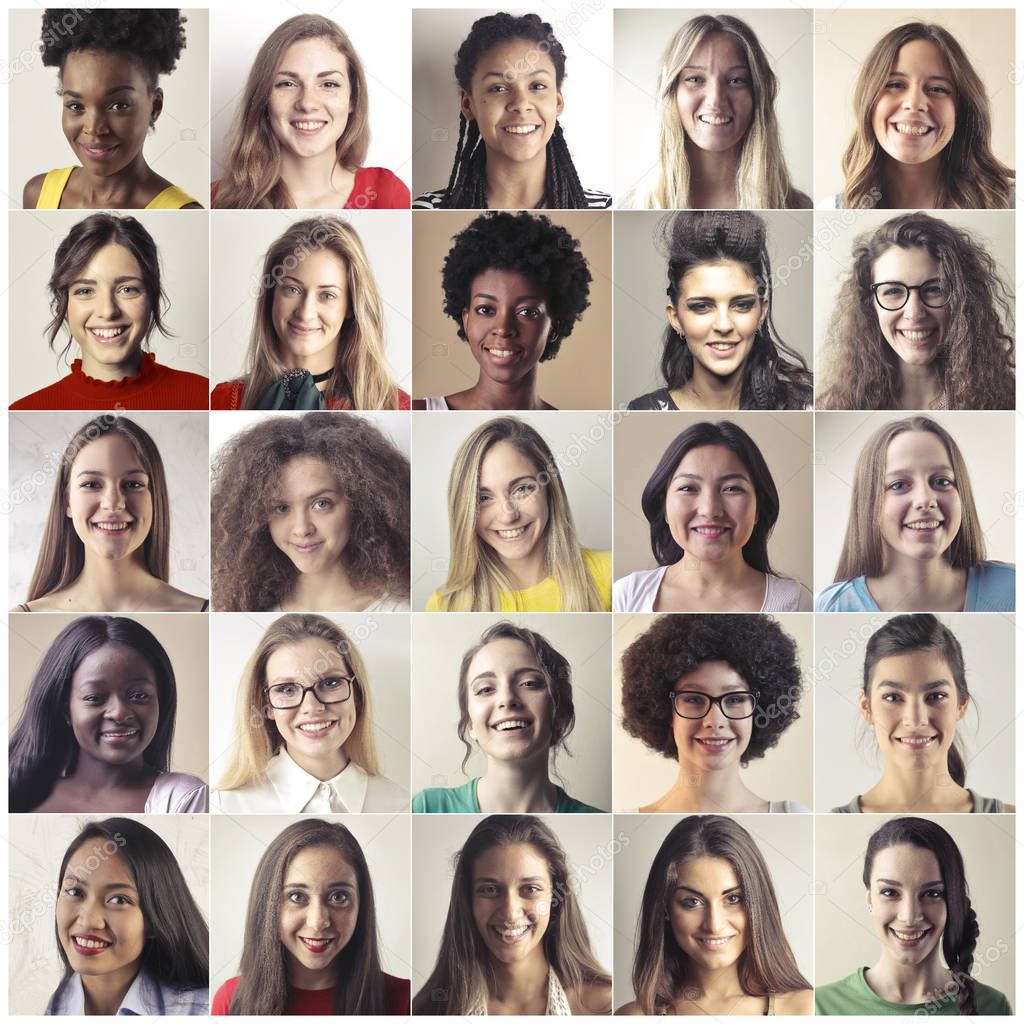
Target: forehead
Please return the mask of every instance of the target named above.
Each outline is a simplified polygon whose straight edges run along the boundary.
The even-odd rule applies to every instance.
[[[357,881],[355,869],[335,846],[319,845],[300,850],[289,862],[284,878],[285,884],[303,884],[312,887],[322,884],[338,882],[344,882],[355,885]]]
[[[748,62],[744,48],[736,37],[730,33],[720,32],[712,32],[703,38],[690,55],[687,65],[722,70],[740,65],[746,67]]]
[[[886,455],[886,473],[911,468],[931,468],[939,466],[951,466],[951,459],[941,439],[931,431],[915,430],[900,433],[890,441]]]
[[[137,58],[126,52],[87,50],[77,50],[68,54],[61,70],[61,83],[64,89],[85,94],[92,92],[102,93],[112,88],[125,85],[131,86],[138,92],[148,88],[144,68]]]
[[[550,873],[546,858],[535,847],[528,843],[513,843],[489,847],[478,856],[474,864],[473,877],[489,877],[510,882],[527,877],[541,877],[550,880]]]
[[[556,69],[545,44],[521,38],[514,38],[499,42],[482,52],[478,58],[473,73],[474,80],[497,71],[506,81],[515,81],[518,77],[531,78],[535,76],[546,81],[553,81],[556,76]],[[547,71],[547,75],[537,73]]]
[[[722,445],[703,445],[689,450],[680,461],[673,475],[681,473],[694,474],[708,480],[726,475],[739,473],[749,478],[750,474],[746,467],[737,455],[730,449]]]
[[[278,70],[308,71],[315,75],[328,71],[339,71],[344,74],[348,75],[348,63],[345,56],[327,36],[295,41],[288,46],[282,55]]]
[[[906,284],[917,284],[938,276],[940,272],[940,264],[927,249],[920,247],[904,248],[897,246],[892,246],[880,255],[874,262],[872,276],[875,281],[900,281]]]
[[[338,484],[334,472],[330,466],[316,457],[303,455],[291,459],[282,467],[276,484],[275,493],[288,497],[319,493],[325,490],[337,490]]]
[[[481,461],[479,485],[492,490],[502,489],[509,481],[527,476],[534,477],[540,470],[530,459],[511,444],[505,441],[500,441],[491,446]]]
[[[469,679],[485,672],[530,668],[541,669],[540,663],[531,647],[519,639],[504,637],[488,642],[473,658],[469,667]]]
[[[109,282],[120,277],[142,277],[142,269],[136,258],[125,246],[115,243],[110,243],[101,247],[93,253],[76,278],[86,278]]]
[[[536,298],[546,298],[546,293],[536,282],[515,270],[494,268],[487,268],[480,272],[472,281],[470,287],[470,295],[487,294],[501,298],[530,296]]]
[[[734,260],[727,260],[719,262],[696,264],[688,269],[679,281],[684,294],[696,294],[718,296],[757,293],[757,283],[746,265]]]
[[[142,461],[133,445],[118,432],[109,432],[85,445],[76,455],[72,463],[72,475],[87,469],[109,469],[114,466],[120,471],[124,471],[128,468],[144,469]]]
[[[683,885],[697,890],[707,895],[716,894],[738,886],[740,882],[732,865],[727,859],[717,857],[701,856],[682,861],[677,867],[677,885]]]
[[[282,279],[293,278],[315,287],[329,285],[343,288],[347,281],[347,270],[344,261],[330,249],[322,248],[316,250],[293,253],[286,261],[286,271]]]
[[[69,859],[64,874],[73,874],[89,887],[100,887],[118,884],[127,884],[135,887],[135,880],[128,863],[122,854],[112,851],[112,845],[116,848],[116,841],[103,836],[93,836],[88,838],[74,850]]]
[[[713,696],[739,689],[747,689],[748,685],[745,679],[734,669],[723,661],[709,661],[701,664],[697,668],[678,679],[673,689],[688,689],[697,690]]]
[[[307,678],[312,679],[317,678],[328,672],[347,672],[347,665],[341,653],[328,641],[315,637],[306,637],[279,647],[268,657],[266,671],[268,681],[278,678],[299,679]]]
[[[941,652],[933,650],[915,650],[892,655],[879,659],[872,672],[872,681],[876,683],[885,680],[899,683],[912,689],[925,684],[942,680],[951,681],[951,670],[946,658]]]
[[[931,40],[917,39],[904,44],[897,53],[893,61],[891,70],[919,76],[939,76],[951,78],[950,69],[941,50]]]
[[[129,679],[137,681],[151,681],[155,679],[154,669],[143,656],[128,646],[121,644],[108,643],[93,651],[80,661],[72,678],[73,684],[89,679],[94,681],[121,682]]]
[[[903,843],[880,850],[874,856],[871,869],[871,879],[884,878],[910,885],[940,880],[943,876],[938,860],[932,851],[909,843]]]

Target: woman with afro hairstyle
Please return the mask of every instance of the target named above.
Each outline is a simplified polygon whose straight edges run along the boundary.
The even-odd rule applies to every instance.
[[[407,611],[409,582],[409,460],[373,423],[355,415],[313,411],[302,416],[265,418],[229,439],[214,458],[212,469],[212,570],[215,608],[224,611]]]
[[[773,619],[762,615],[664,615],[626,649],[621,660],[623,729],[653,751],[678,763],[677,778],[670,789],[639,812],[806,813],[809,809],[790,800],[766,800],[749,790],[740,778],[740,769],[769,751],[798,716],[797,706],[804,691],[796,644]]]
[[[841,286],[826,338],[830,361],[828,384],[816,403],[824,409],[872,410],[876,409],[943,410],[1013,409],[1015,405],[1014,346],[1011,297],[990,254],[966,231],[927,213],[903,214],[858,237],[853,245],[853,267]]]
[[[502,12],[477,19],[456,54],[455,73],[460,95],[459,138],[451,175],[447,187],[420,195],[412,204],[414,209],[529,209],[610,208],[611,195],[582,188],[558,119],[564,108],[562,89],[567,57],[551,26],[536,14],[517,16]]]
[[[668,298],[661,367],[666,387],[628,402],[628,409],[806,409],[811,403],[812,377],[802,356],[780,340],[772,319],[772,274],[764,219],[748,211],[679,212],[662,219],[655,237],[668,262]]]
[[[592,278],[578,241],[565,229],[542,214],[492,212],[479,216],[457,235],[445,261],[442,276],[445,312],[458,326],[458,336],[466,342],[480,369],[474,386],[447,396],[415,400],[412,408],[436,410],[453,409],[530,410],[554,408],[539,396],[537,384],[538,363],[554,358],[589,304],[588,295]]]
[[[163,108],[163,91],[158,85],[159,76],[173,71],[185,44],[184,18],[178,9],[122,10],[46,9],[42,17],[42,65],[58,67],[63,132],[80,164],[32,176],[23,189],[24,209],[196,209],[202,206],[191,196],[150,169],[142,152],[148,134],[153,132]]]

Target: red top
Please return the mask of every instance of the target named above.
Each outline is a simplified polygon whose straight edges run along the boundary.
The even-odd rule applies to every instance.
[[[244,391],[244,380],[236,380],[217,384],[210,397],[210,407],[214,410],[241,410]],[[396,388],[399,410],[409,410],[411,406],[409,395],[400,388]],[[329,400],[326,407],[330,409],[351,409],[350,405],[346,403],[339,404]]]
[[[139,374],[114,381],[103,381],[84,375],[80,358],[73,361],[70,373],[56,382],[10,404],[11,410],[97,410],[120,409],[171,410],[209,409],[208,378],[190,372],[172,369],[157,363],[153,353],[144,353]]]
[[[333,1015],[335,987],[318,990],[306,990],[290,987],[290,997],[286,1015]],[[382,972],[385,985],[385,1015],[408,1015],[410,1011],[410,982]],[[211,1015],[218,1016],[228,1015],[231,1001],[238,986],[240,978],[234,977],[225,982],[214,995],[211,1008]]]
[[[411,194],[409,189],[392,171],[378,167],[357,168],[351,194],[342,209],[411,209]],[[220,180],[211,183],[211,205],[215,202]]]

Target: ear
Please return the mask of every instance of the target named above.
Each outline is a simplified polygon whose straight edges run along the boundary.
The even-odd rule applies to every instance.
[[[677,333],[682,336],[685,334],[679,321],[676,309],[673,305],[667,304],[665,308],[666,316],[670,327]]]
[[[769,301],[765,298],[762,302],[762,311],[759,323],[759,328],[763,325],[769,312]]]
[[[164,94],[162,88],[158,87],[153,90],[153,103],[150,124],[153,125],[159,117],[162,111]]]
[[[564,101],[563,96],[560,90],[555,94],[557,95],[556,116],[560,116],[563,112],[564,108]]]
[[[969,708],[970,702],[970,698],[968,695],[958,707],[957,716],[957,721],[960,721],[966,714]]]
[[[473,109],[473,103],[471,95],[465,90],[460,88],[460,109],[462,113],[468,121],[475,120],[475,113]]]
[[[872,721],[870,710],[870,706],[868,694],[861,688],[859,699],[859,707],[861,715],[865,722],[870,725]]]

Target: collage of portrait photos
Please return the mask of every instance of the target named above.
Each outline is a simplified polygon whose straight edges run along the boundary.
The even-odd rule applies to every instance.
[[[531,1015],[857,1016],[1011,1015],[1023,997],[1016,987],[1016,540],[1015,105],[1021,86],[1015,7],[782,6],[700,9],[585,0],[512,9],[372,3],[226,3],[205,7],[6,9],[7,173],[7,615],[6,1014],[13,1016],[430,1016]]]

